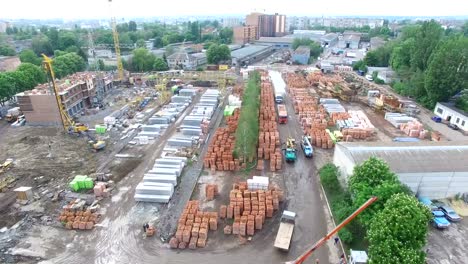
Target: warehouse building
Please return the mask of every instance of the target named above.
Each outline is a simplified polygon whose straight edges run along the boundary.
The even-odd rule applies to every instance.
[[[434,199],[438,199],[455,196],[456,194],[468,192],[468,141],[460,142],[422,142],[341,142],[336,144],[333,163],[340,168],[342,178],[347,182],[348,178],[352,175],[354,167],[360,164],[371,157],[377,157],[387,162],[391,170],[397,174],[401,182],[406,185],[416,194]]]
[[[306,46],[299,46],[292,54],[292,61],[299,64],[306,65],[309,63],[310,55],[310,48]]]
[[[449,103],[448,103],[438,102],[435,107],[434,112],[435,114],[444,120],[459,127],[462,131],[468,132],[468,113],[460,109],[456,108],[453,104]]]
[[[203,65],[207,63],[207,58],[205,53],[193,53],[191,54],[185,51],[181,51],[173,54],[167,57],[168,64],[169,68],[174,69],[178,68],[190,70],[194,70],[199,66]]]
[[[358,49],[361,37],[359,34],[350,34],[346,33],[339,39],[338,43],[338,47],[343,49],[347,48],[352,49]]]
[[[79,72],[56,81],[57,88],[63,105],[70,116],[73,117],[80,115],[86,108],[91,108],[103,99],[105,95],[113,89],[113,78],[111,74],[98,73],[94,72]],[[56,125],[61,123],[61,121],[53,89],[47,83],[36,86],[33,90],[23,92],[16,95],[20,109],[25,115],[27,122],[34,125]]]
[[[273,48],[271,46],[259,45],[250,45],[243,48],[235,50],[231,52],[232,64],[232,66],[241,66],[250,64],[267,57],[268,56],[273,52]]]
[[[322,45],[327,47],[331,47],[335,46],[338,42],[338,35],[335,33],[329,33],[321,37],[320,42],[321,40]]]
[[[294,40],[294,38],[284,37],[262,37],[258,39],[260,40],[255,41],[255,44],[262,45],[266,45],[273,46],[275,50],[276,49],[290,49],[292,48],[292,44]]]

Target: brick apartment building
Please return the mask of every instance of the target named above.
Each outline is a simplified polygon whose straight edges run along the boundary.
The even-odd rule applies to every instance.
[[[243,26],[235,27],[233,28],[234,42],[234,43],[238,44],[242,44],[251,43],[257,39],[258,39],[258,26],[248,25],[247,26]]]
[[[286,28],[286,16],[277,14],[271,15],[264,14],[260,13],[252,13],[248,15],[247,14],[246,19],[245,26],[234,27],[234,40],[236,44],[241,44],[250,43],[257,40],[261,37],[281,37],[287,35]]]
[[[108,93],[113,89],[113,77],[109,74],[93,72],[79,72],[57,81],[57,87],[63,104],[69,115],[73,117],[79,115],[84,109],[93,107],[93,103],[100,101]],[[21,93],[16,95],[20,108],[25,115],[27,122],[31,124],[44,125],[53,125],[62,123],[60,117],[52,87],[47,83],[39,85],[32,90]]]

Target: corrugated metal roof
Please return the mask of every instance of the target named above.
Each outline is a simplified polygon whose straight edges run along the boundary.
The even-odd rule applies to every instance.
[[[393,171],[397,173],[438,172],[468,172],[468,141],[458,142],[432,142],[422,141],[420,142],[344,142],[337,143],[336,147],[343,151],[347,157],[351,159],[356,164],[360,164],[371,157],[377,157],[385,160]]]
[[[242,58],[250,56],[258,53],[262,51],[270,48],[269,46],[257,45],[250,45],[240,49],[234,50],[231,53],[231,57],[239,59],[240,58]]]

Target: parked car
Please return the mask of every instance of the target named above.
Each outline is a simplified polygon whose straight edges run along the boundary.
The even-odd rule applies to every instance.
[[[437,116],[433,116],[431,119],[435,122],[437,123],[441,123],[442,122],[442,118]]]
[[[440,206],[441,211],[445,214],[445,217],[449,220],[453,222],[457,222],[461,221],[462,218],[449,206],[444,205],[446,206]]]
[[[434,217],[432,220],[432,224],[435,225],[433,226],[439,229],[445,229],[449,227],[450,225],[449,221],[445,218],[445,214],[442,211],[438,210],[433,210],[432,213]]]
[[[450,123],[448,123],[448,127],[454,130],[459,130],[459,127],[457,125]]]
[[[423,196],[419,197],[418,198],[419,202],[420,202],[426,206],[432,211],[435,210],[439,210],[439,209],[436,205],[435,206],[429,198],[425,197],[421,197]]]
[[[365,78],[369,81],[373,81],[373,79],[372,75],[366,75]]]

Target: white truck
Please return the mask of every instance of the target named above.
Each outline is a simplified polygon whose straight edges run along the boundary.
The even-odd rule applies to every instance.
[[[281,221],[275,241],[274,246],[274,247],[279,249],[281,250],[288,251],[290,247],[290,245],[294,230],[296,213],[290,211],[284,210],[282,215],[281,217]]]
[[[269,75],[272,81],[274,90],[275,102],[279,104],[283,103],[286,91],[286,85],[282,77],[280,72],[276,71],[269,71]]]

